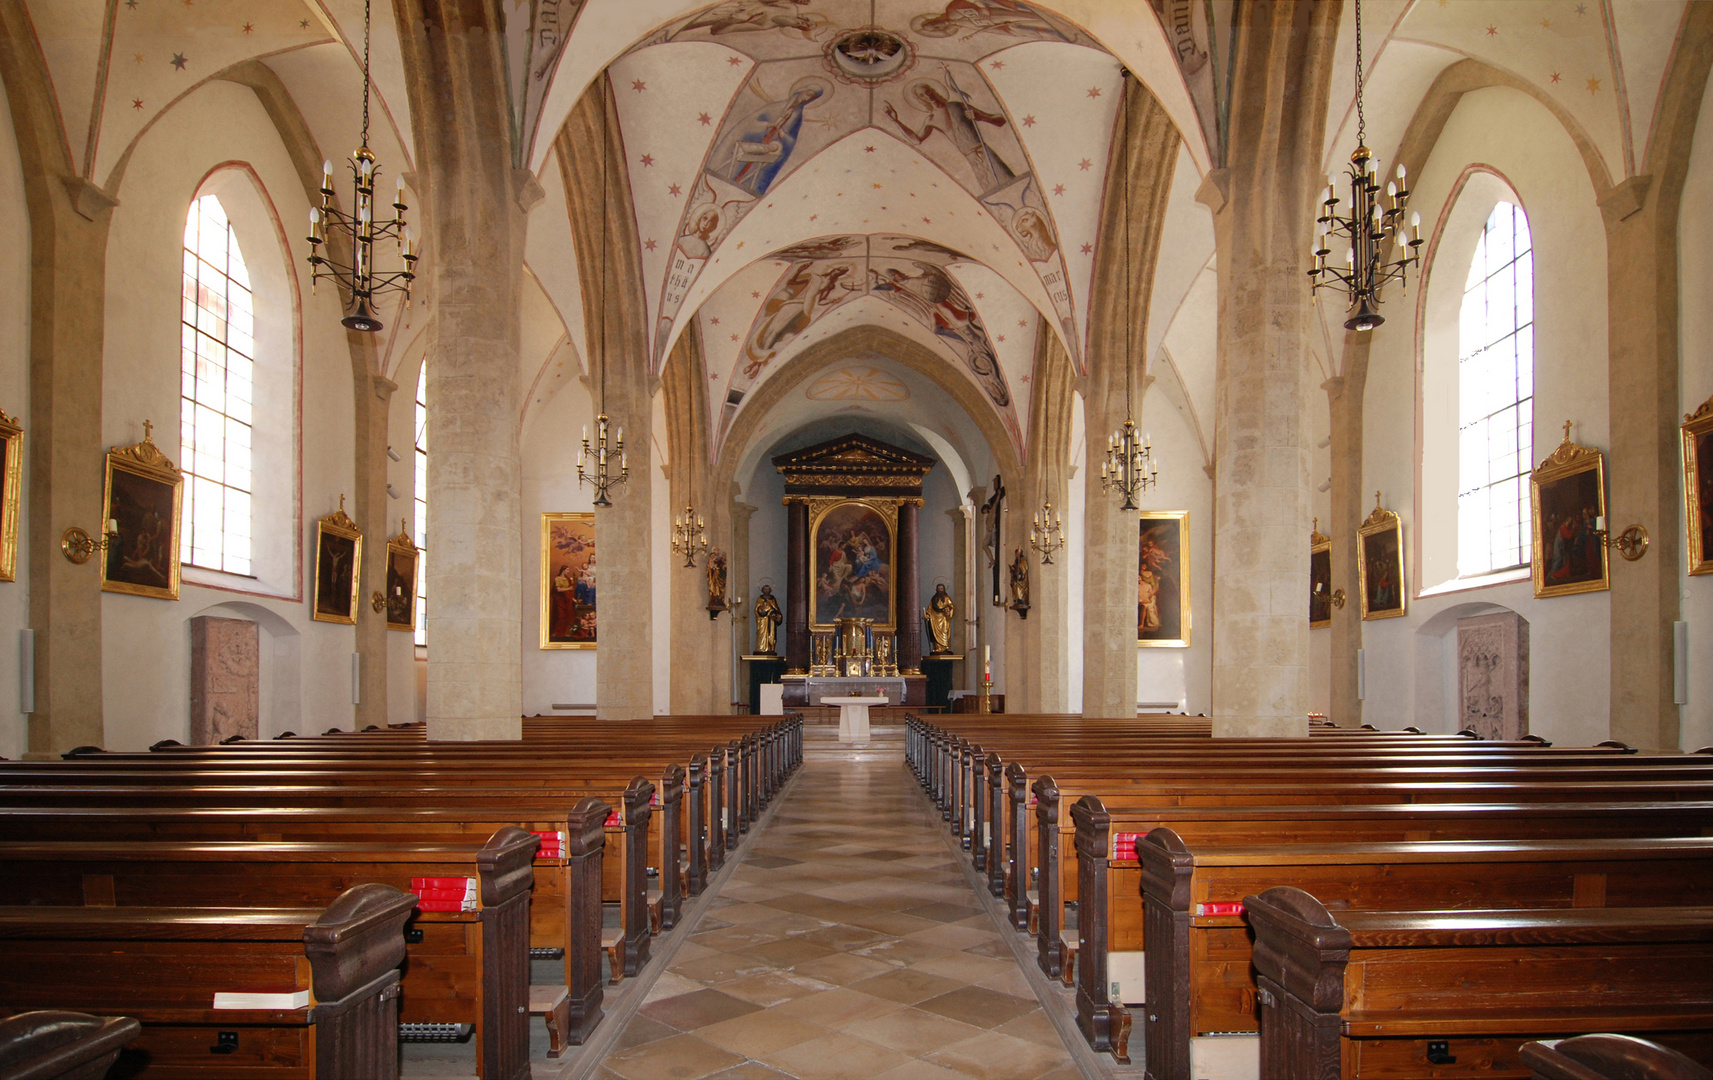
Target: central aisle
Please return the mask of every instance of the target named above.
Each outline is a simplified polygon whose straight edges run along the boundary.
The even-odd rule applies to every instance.
[[[832,761],[809,756],[771,818],[742,844],[743,858],[594,1076],[603,1080],[760,1080],[784,1076],[812,1080],[969,1080],[1066,1080],[1080,1076],[990,917],[984,914],[942,837],[942,828],[898,754]]]

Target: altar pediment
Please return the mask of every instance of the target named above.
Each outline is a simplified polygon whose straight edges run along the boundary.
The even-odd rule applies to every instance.
[[[884,489],[888,494],[919,495],[924,475],[936,464],[934,459],[854,433],[772,458],[774,466],[784,476],[787,494],[838,494]]]

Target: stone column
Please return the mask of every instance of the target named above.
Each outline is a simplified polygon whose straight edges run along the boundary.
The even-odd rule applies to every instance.
[[[30,401],[25,436],[29,462],[28,568],[30,625],[35,631],[35,710],[28,719],[26,748],[29,756],[52,756],[77,746],[104,744],[103,682],[90,672],[102,655],[100,558],[77,567],[62,557],[59,545],[64,530],[75,525],[99,536],[103,506],[103,439],[102,402],[106,247],[114,197],[77,175],[66,155],[52,89],[24,5],[0,4],[0,66],[20,153],[30,226]]]
[[[1138,523],[1136,510],[1123,510],[1120,496],[1102,489],[1100,479],[1109,434],[1121,428],[1126,416],[1127,384],[1134,389],[1130,415],[1140,423],[1143,417],[1149,303],[1160,236],[1180,144],[1179,134],[1157,99],[1137,81],[1126,78],[1117,147],[1109,165],[1092,294],[1087,375],[1081,380],[1086,422],[1086,453],[1082,465],[1085,489],[1085,533],[1083,710],[1089,716],[1134,717],[1137,699],[1136,602]]]
[[[751,581],[750,530],[751,519],[758,508],[737,500],[735,483],[729,508],[732,538],[731,569],[731,593],[734,600],[742,598],[742,604],[731,612],[731,641],[726,666],[732,670],[732,701],[748,701],[748,665],[739,659],[743,655],[753,653],[755,628],[753,608],[759,589]]]
[[[392,536],[392,501],[387,493],[387,433],[390,404],[398,385],[386,377],[359,371],[355,374],[354,474],[353,515],[365,535],[361,580],[366,584],[359,602],[354,637],[354,649],[360,656],[359,701],[353,713],[356,731],[371,725],[387,726],[389,718],[388,649],[389,632],[385,609],[374,611],[370,595],[386,587],[387,540]],[[350,336],[364,338],[353,351],[366,358],[373,355],[373,336],[348,330]]]
[[[1366,368],[1366,338],[1360,351],[1350,342],[1345,349],[1345,373],[1321,384],[1329,398],[1332,443],[1331,512],[1328,535],[1332,536],[1330,589],[1343,589],[1347,598],[1343,608],[1332,607],[1329,720],[1341,726],[1358,728],[1362,722],[1362,703],[1357,696],[1357,651],[1362,648],[1362,625],[1357,558],[1357,530],[1367,513],[1363,492],[1363,415]]]
[[[518,316],[525,217],[533,176],[513,171],[502,14],[495,7],[444,0],[395,0],[408,97],[415,128],[418,176],[431,270],[425,277],[430,301],[427,406],[435,426],[428,478],[428,596],[427,724],[430,740],[511,739],[521,738],[521,663],[519,376]],[[604,576],[605,596],[618,583]]]
[[[1306,736],[1309,667],[1307,609],[1310,464],[1307,403],[1309,298],[1304,272],[1310,245],[1330,72],[1340,4],[1279,3],[1238,5],[1228,166],[1210,174],[1197,196],[1214,211],[1218,253],[1219,308],[1215,438],[1214,736]]]
[[[808,542],[809,518],[807,501],[800,497],[786,496],[788,521],[788,564],[785,612],[786,616],[786,653],[789,674],[806,674],[811,661],[810,649],[809,608],[810,578],[808,560]]]
[[[629,457],[635,460],[624,485],[611,490],[611,506],[595,509],[595,532],[600,561],[600,621],[596,684],[597,715],[604,719],[640,719],[653,714],[653,609],[652,544],[667,542],[652,535],[652,400],[657,388],[645,358],[649,355],[640,261],[618,120],[604,73],[579,100],[555,141],[577,255],[590,360],[589,387],[597,409],[609,415],[614,438],[622,427]]]
[[[898,653],[896,660],[901,673],[910,674],[920,673],[922,652],[919,544],[919,513],[924,501],[919,498],[906,498],[900,502],[898,509],[898,548],[896,554],[898,573],[896,588],[896,631],[898,639]]]
[[[953,561],[954,573],[948,589],[954,604],[955,616],[952,622],[950,648],[953,653],[965,656],[969,639],[966,622],[972,617],[970,581],[973,574],[971,535],[973,531],[973,507],[964,503],[945,512],[952,521]],[[963,670],[956,675],[968,675]],[[954,689],[958,685],[954,675]]]

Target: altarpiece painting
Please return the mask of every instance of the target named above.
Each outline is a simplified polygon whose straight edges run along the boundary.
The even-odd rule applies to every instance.
[[[593,649],[597,643],[597,566],[593,513],[542,513],[540,649]]]

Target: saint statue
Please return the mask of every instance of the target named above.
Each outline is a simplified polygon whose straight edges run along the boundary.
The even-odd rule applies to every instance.
[[[1012,608],[1024,613],[1030,608],[1029,591],[1029,575],[1027,558],[1022,548],[1015,549],[1015,555],[1009,569],[1009,586],[1012,596]]]
[[[776,655],[777,629],[783,618],[781,608],[773,595],[771,585],[763,585],[753,608],[756,622],[756,654],[768,656]]]
[[[932,655],[946,655],[951,653],[951,645],[953,621],[955,614],[955,606],[946,589],[945,584],[938,584],[928,607],[922,614],[929,624]]]
[[[727,586],[728,562],[726,554],[715,548],[708,557],[705,570],[709,595],[707,606],[712,618],[716,612],[727,610],[726,592]]]

